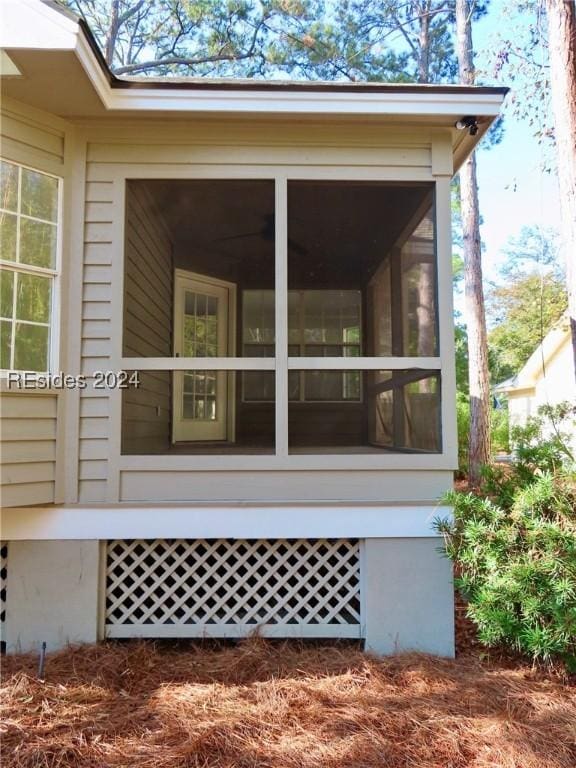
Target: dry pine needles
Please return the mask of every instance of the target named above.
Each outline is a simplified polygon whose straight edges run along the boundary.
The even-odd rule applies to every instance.
[[[273,643],[254,638],[234,646],[194,643],[177,646],[145,642],[79,647],[48,656],[45,683],[36,680],[36,656],[5,657],[2,691],[2,768],[113,767],[164,768],[360,768],[573,768],[576,764],[576,689],[566,682],[515,663],[482,662],[472,655],[452,661],[417,655],[376,659],[347,644],[306,645],[293,642]]]

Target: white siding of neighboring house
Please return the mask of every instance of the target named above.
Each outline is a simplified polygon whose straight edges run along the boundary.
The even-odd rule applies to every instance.
[[[567,331],[563,336],[552,354],[548,353],[544,368],[541,361],[537,360],[538,366],[537,370],[527,377],[522,370],[518,375],[518,386],[507,391],[508,397],[510,422],[511,426],[524,426],[529,418],[537,415],[538,409],[544,405],[554,405],[565,401],[576,403],[576,384],[570,335]],[[576,448],[576,434],[572,434],[572,443]],[[549,430],[553,429],[550,425]]]
[[[55,501],[57,419],[58,399],[63,395],[55,393],[13,392],[7,393],[3,391],[0,413],[0,453],[2,465],[1,505],[5,507],[49,503]],[[53,174],[65,176],[65,130],[53,118],[5,99],[2,106],[1,133],[1,155],[3,159]]]

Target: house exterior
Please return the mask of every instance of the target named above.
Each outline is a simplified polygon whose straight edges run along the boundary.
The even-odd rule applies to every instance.
[[[497,387],[495,391],[507,395],[510,426],[525,426],[529,418],[537,415],[539,408],[544,405],[556,405],[563,402],[576,403],[576,384],[569,319],[565,314],[560,320],[547,334],[525,364],[515,376]],[[572,444],[576,449],[576,434],[572,434]]]
[[[109,73],[84,23],[41,0],[3,0],[2,203],[2,524],[6,646],[9,652],[122,637],[238,637],[256,631],[271,637],[356,638],[378,653],[415,649],[451,656],[454,652],[452,575],[431,523],[450,510],[438,505],[457,464],[451,268],[450,180],[498,114],[506,89],[369,84],[117,79]],[[455,124],[470,116],[473,130]]]

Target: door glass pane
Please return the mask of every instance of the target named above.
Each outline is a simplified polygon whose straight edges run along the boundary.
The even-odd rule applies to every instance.
[[[0,250],[1,258],[6,261],[16,261],[17,228],[17,216],[8,213],[0,212]]]
[[[217,417],[217,371],[185,371],[184,376],[183,415],[184,419],[215,421]]]
[[[48,354],[49,328],[45,326],[32,325],[21,323],[16,323],[15,334],[15,345],[14,366],[15,370],[46,371],[48,368]]]
[[[56,225],[35,221],[30,219],[20,218],[20,238],[19,261],[25,264],[54,269],[56,265],[57,233]]]
[[[22,168],[22,190],[21,213],[30,216],[53,222],[57,221],[58,197],[58,184],[57,179],[38,172]]]
[[[18,182],[18,167],[10,162],[0,161],[0,207],[10,211],[17,212]]]
[[[218,355],[218,298],[191,291],[185,291],[185,305],[183,351],[183,356],[194,357],[214,357]]]
[[[7,270],[0,270],[0,316],[7,318],[12,318],[13,314],[13,302],[14,280],[14,272]]]
[[[19,273],[17,284],[16,319],[41,323],[50,323],[51,294],[52,280],[41,276]]]

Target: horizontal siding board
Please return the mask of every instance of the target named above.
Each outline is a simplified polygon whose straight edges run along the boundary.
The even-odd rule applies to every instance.
[[[112,202],[87,202],[85,209],[85,222],[90,223],[109,223],[113,221],[113,207]]]
[[[80,415],[84,418],[95,418],[102,417],[107,418],[109,409],[108,397],[102,395],[94,397],[82,397],[80,403]]]
[[[26,419],[49,418],[56,418],[57,406],[57,397],[49,395],[32,395],[23,393],[13,394],[6,394],[2,393],[1,414],[2,419],[21,418]]]
[[[110,368],[110,357],[89,357],[81,359],[81,374],[91,379],[94,377],[96,373],[106,373]],[[94,382],[90,381],[88,383],[88,387],[92,386]],[[101,395],[101,389],[97,390]]]
[[[84,460],[80,462],[79,475],[80,480],[106,480],[108,471],[108,462],[105,460]]]
[[[81,480],[79,483],[79,503],[93,503],[104,502],[106,499],[106,482],[101,480]]]
[[[82,342],[82,357],[91,357],[108,358],[110,355],[110,339],[84,339]]]
[[[109,203],[113,201],[113,183],[108,181],[103,182],[88,182],[86,185],[86,202],[107,202]]]
[[[444,471],[377,471],[349,470],[344,472],[323,470],[311,471],[288,471],[274,470],[259,472],[256,481],[254,471],[195,471],[153,470],[139,471],[127,469],[121,471],[121,502],[176,502],[195,501],[224,502],[255,501],[268,503],[305,499],[309,501],[344,502],[410,503],[437,499],[444,493],[450,482],[451,473]]]
[[[112,258],[113,250],[111,244],[107,243],[85,243],[84,250],[84,265],[110,265],[112,262]]]
[[[87,438],[92,439],[106,439],[108,435],[108,417],[102,417],[98,418],[82,418],[80,425],[80,438],[83,439]]]
[[[275,165],[287,164],[342,165],[343,154],[341,147],[296,147],[228,146],[208,147],[184,145],[177,146],[163,145],[152,147],[145,145],[103,145],[91,145],[89,152],[90,167],[97,169],[99,163],[194,164],[215,163]],[[347,165],[377,165],[393,167],[429,167],[431,163],[431,152],[429,148],[409,147],[347,147],[345,155]]]
[[[63,133],[52,130],[32,124],[25,119],[16,116],[6,111],[3,111],[1,127],[1,133],[3,138],[10,139],[34,149],[40,150],[57,158],[62,159],[64,154],[64,138]]]
[[[0,469],[1,484],[4,485],[22,484],[44,482],[53,482],[55,477],[55,462],[28,462],[26,463],[7,464],[3,463]]]
[[[54,482],[42,482],[36,483],[17,484],[8,486],[3,486],[0,490],[1,502],[2,506],[6,507],[29,506],[39,504],[54,503]]]
[[[91,223],[85,223],[84,237],[85,243],[112,243],[112,227],[110,223],[95,222]]]
[[[45,440],[55,439],[56,433],[56,419],[44,418],[29,419],[25,418],[15,418],[13,419],[3,419],[0,425],[0,430],[1,440],[4,442],[16,441]]]
[[[58,175],[63,174],[63,159],[52,154],[8,138],[3,138],[1,142],[3,157],[14,162],[40,169],[40,170]]]
[[[125,316],[126,322],[125,334],[126,346],[130,345],[136,352],[136,356],[168,356],[172,356],[171,328],[166,329],[153,313],[147,313],[145,309],[134,301],[129,301],[127,292],[127,304]],[[155,354],[151,355],[149,351],[144,350],[146,346],[150,350],[156,350]],[[140,345],[140,341],[144,342],[144,346]]]
[[[85,283],[83,289],[83,298],[84,302],[110,303],[111,297],[110,284],[97,284]]]
[[[111,283],[111,265],[85,265],[84,272],[84,282],[87,284],[103,284],[107,285]]]
[[[83,301],[82,316],[84,320],[111,320],[111,301]]]
[[[56,445],[55,440],[42,440],[34,439],[32,440],[22,440],[14,442],[0,443],[0,453],[3,464],[54,461],[56,453]]]
[[[83,339],[98,339],[103,340],[111,338],[111,322],[108,320],[84,320],[82,327],[82,335]]]
[[[79,447],[79,457],[81,462],[85,460],[102,460],[108,458],[108,439],[81,439]]]
[[[163,390],[157,391],[153,391],[150,381],[146,381],[146,388],[139,393],[137,405],[141,407],[149,407],[154,408],[158,407],[170,409],[171,397],[167,387],[164,386]],[[134,406],[137,404],[131,404],[128,400],[125,404],[123,412],[127,418],[134,418],[133,412],[127,406]]]

